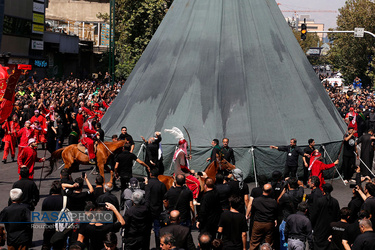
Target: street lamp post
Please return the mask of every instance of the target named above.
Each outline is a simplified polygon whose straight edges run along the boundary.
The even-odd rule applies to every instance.
[[[112,87],[114,83],[114,76],[115,71],[114,62],[115,43],[114,39],[115,33],[115,0],[110,0],[110,21],[109,48],[109,68],[110,80]]]

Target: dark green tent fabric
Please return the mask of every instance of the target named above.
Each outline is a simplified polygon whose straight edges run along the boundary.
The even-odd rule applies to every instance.
[[[140,136],[150,137],[154,131],[160,131],[175,126],[181,129],[185,126],[191,135],[193,151],[192,167],[197,170],[201,170],[206,166],[205,160],[210,154],[211,139],[229,137],[231,146],[235,148],[238,165],[247,175],[253,175],[252,157],[259,172],[269,173],[276,168],[282,168],[284,154],[268,149],[269,145],[288,145],[290,138],[296,138],[299,145],[306,145],[309,138],[314,138],[317,144],[332,144],[332,154],[337,153],[342,136],[345,130],[345,125],[302,51],[274,0],[175,0],[120,93],[102,119],[102,126],[108,138],[114,134],[119,134],[121,126],[125,126],[136,141],[140,142]],[[172,135],[162,133],[163,141],[165,165],[169,166],[176,142]],[[255,148],[252,155],[251,147]],[[135,153],[140,148],[138,144]]]

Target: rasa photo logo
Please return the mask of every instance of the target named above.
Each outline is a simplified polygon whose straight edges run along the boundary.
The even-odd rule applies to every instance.
[[[65,224],[78,223],[104,223],[102,224],[109,223],[113,223],[113,211],[40,211],[42,212],[36,211],[31,211],[31,223],[44,223],[48,224],[59,223]]]

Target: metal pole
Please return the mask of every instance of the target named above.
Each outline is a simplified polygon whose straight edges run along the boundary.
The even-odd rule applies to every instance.
[[[110,17],[109,23],[110,27],[109,28],[109,42],[108,46],[109,62],[108,72],[110,76],[112,75],[111,72],[112,67],[111,66],[111,61],[112,63],[111,56],[112,58],[111,54],[112,50],[111,48],[112,40],[112,6],[113,2],[114,1],[110,0],[110,15],[109,19]]]
[[[250,152],[251,150],[252,158],[252,163],[254,171],[254,175],[256,187],[258,187],[257,175],[256,170],[255,162],[254,151],[254,147],[251,147]]]
[[[346,184],[344,180],[343,179],[343,178],[339,172],[336,166],[334,166],[334,167],[338,174],[340,178],[343,182],[346,187]],[[326,150],[324,145],[322,145],[322,147],[327,155],[331,162],[334,163],[330,156]]]
[[[370,169],[363,161],[359,156],[359,159],[362,163],[373,176],[375,177],[375,175]],[[356,152],[354,150],[355,155],[358,156]]]
[[[355,31],[308,31],[308,33],[355,33]],[[375,37],[375,34],[368,31],[364,31],[364,33],[368,34],[374,37]]]
[[[109,73],[111,78],[110,81],[110,82],[113,87],[114,81],[114,58],[115,44],[114,40],[115,22],[115,0],[110,0],[110,27],[109,50],[110,50],[109,57]]]

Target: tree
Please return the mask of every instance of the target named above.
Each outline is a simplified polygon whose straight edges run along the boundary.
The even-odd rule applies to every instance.
[[[372,85],[374,78],[373,69],[370,67],[371,61],[370,59],[374,53],[374,46],[375,38],[369,35],[366,35],[362,38],[356,38],[350,33],[333,33],[330,37],[333,41],[333,46],[330,52],[329,57],[330,63],[340,70],[346,82],[351,83],[356,76],[360,77],[364,85]],[[345,6],[339,9],[339,14],[337,18],[337,30],[353,30],[357,27],[363,27],[366,31],[375,32],[375,3],[370,0],[347,0]]]
[[[131,72],[138,60],[141,56],[165,15],[173,0],[116,0],[115,35],[116,52],[115,53],[117,64],[115,72],[117,77],[123,78],[127,78]]]

